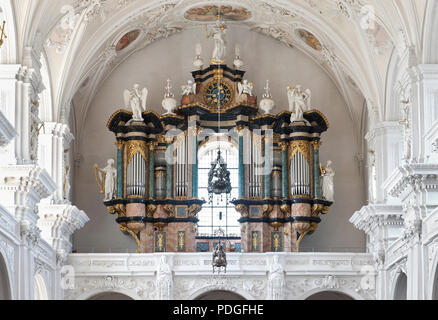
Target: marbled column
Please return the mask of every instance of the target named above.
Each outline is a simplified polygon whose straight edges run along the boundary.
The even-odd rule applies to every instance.
[[[289,172],[288,163],[288,150],[287,143],[283,143],[281,144],[282,152],[282,197],[284,198],[288,198],[289,196],[289,188],[288,184],[289,176],[288,170]]]
[[[272,140],[266,136],[265,139],[265,148],[264,146],[265,151],[264,154],[265,154],[264,185],[264,196],[266,199],[271,198],[271,184],[272,162],[273,151],[272,146]]]
[[[312,144],[314,151],[313,160],[314,158],[313,164],[314,162],[314,198],[321,198],[320,174],[320,162],[319,151],[319,147],[321,143],[318,141],[313,141]]]
[[[166,159],[166,197],[169,199],[173,198],[173,190],[174,186],[173,181],[173,166],[171,160],[173,159]],[[169,157],[173,156],[173,145],[169,143],[168,147],[168,151],[165,153],[169,153]]]
[[[116,144],[118,148],[117,159],[117,198],[123,198],[123,180],[124,182],[123,175],[123,153],[124,155],[123,148],[123,143],[117,140]]]
[[[155,147],[153,143],[149,144],[149,198],[151,199],[155,198],[155,151]]]
[[[245,175],[244,154],[244,138],[239,132],[239,165],[238,169],[239,179],[239,197],[244,199],[245,195]]]
[[[192,156],[193,161],[192,168],[192,197],[194,198],[198,198],[198,166],[199,168],[198,161],[198,156],[197,158],[198,152],[198,146],[197,127],[193,128],[195,135],[194,133],[193,140],[193,152]]]

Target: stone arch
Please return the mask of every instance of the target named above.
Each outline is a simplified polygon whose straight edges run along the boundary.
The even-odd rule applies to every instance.
[[[107,292],[98,293],[97,295],[92,296],[86,300],[130,300],[134,300],[133,298],[128,295],[118,292],[109,291]]]
[[[245,300],[245,298],[235,292],[222,290],[218,290],[216,291],[210,291],[201,295],[194,299],[195,300]]]
[[[10,274],[11,274],[8,269],[8,267],[4,258],[3,257],[1,250],[0,253],[0,300],[12,300],[13,296],[12,295],[11,281]]]
[[[365,298],[354,291],[352,290],[342,288],[336,289],[322,289],[318,288],[307,292],[298,299],[296,300],[365,300]],[[333,299],[335,297],[343,297],[347,299]],[[309,299],[313,297],[316,297],[320,299]],[[323,293],[324,295],[325,293],[328,298],[324,298]]]
[[[224,288],[223,286],[217,285],[212,285],[214,286],[209,286],[202,288],[196,290],[190,294],[187,300],[198,300],[199,298],[204,296],[212,292],[225,292],[234,294],[243,298],[243,300],[255,300],[255,298],[245,291],[238,288]]]
[[[127,290],[119,289],[107,289],[109,290],[103,289],[95,289],[87,292],[83,294],[81,294],[72,298],[74,300],[92,300],[96,297],[102,297],[100,296],[107,294],[115,296],[116,294],[127,297],[131,300],[142,300],[142,298],[133,292]],[[104,299],[97,299],[100,300],[106,300]]]
[[[423,36],[423,60],[422,58],[424,64],[438,64],[438,40],[436,36],[436,30],[438,30],[438,7],[435,1],[430,1],[426,10],[426,17]]]
[[[44,50],[42,51],[40,60],[41,64],[41,68],[40,70],[43,86],[44,84],[44,89],[40,94],[40,98],[39,117],[42,121],[46,122],[50,122],[54,120],[54,114],[53,105],[51,75],[50,68],[46,54]]]
[[[430,271],[429,281],[430,285],[429,290],[429,299],[434,300],[438,300],[438,252],[433,259],[433,262],[432,267]]]
[[[5,43],[0,50],[0,64],[12,64],[17,63],[17,37],[15,25],[15,17],[13,8],[10,0],[0,0],[0,22],[6,21],[5,32],[8,38],[5,41]]]
[[[392,293],[393,300],[407,300],[407,274],[402,271],[398,271],[394,279],[393,286],[393,295]]]
[[[37,300],[49,300],[48,292],[45,280],[41,274],[37,274],[34,278],[34,299]]]

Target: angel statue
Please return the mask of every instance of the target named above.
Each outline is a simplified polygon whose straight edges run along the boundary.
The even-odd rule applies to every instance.
[[[187,85],[183,85],[182,87],[182,91],[183,91],[182,95],[185,96],[192,94],[196,94],[196,89],[197,85],[194,81],[190,80],[189,80]]]
[[[288,87],[289,111],[292,113],[291,118],[291,122],[305,121],[304,117],[304,113],[310,110],[311,106],[311,91],[308,89],[303,92],[300,85],[298,85],[294,88]]]
[[[328,201],[334,201],[334,180],[335,172],[332,167],[332,161],[329,160],[325,168],[324,169],[323,167],[321,179],[322,177],[322,188],[323,198]]]
[[[226,32],[226,26],[218,20],[215,29],[214,33],[211,35],[208,31],[208,27],[207,30],[207,37],[213,37],[215,44],[215,45],[211,62],[217,64],[223,63],[225,59],[226,49],[226,42],[224,38],[224,36]]]
[[[107,165],[104,169],[99,168],[97,164],[95,164],[94,168],[96,180],[101,190],[101,193],[105,195],[103,202],[110,201],[114,198],[116,191],[117,170],[114,166],[115,161],[112,159],[108,159]]]
[[[143,121],[142,113],[146,110],[146,106],[148,95],[148,88],[143,88],[140,92],[140,87],[138,84],[134,84],[133,90],[125,90],[124,93],[125,106],[132,109],[133,115],[133,121]]]
[[[240,96],[245,93],[246,94],[250,95],[248,96],[253,96],[253,93],[252,93],[254,86],[252,82],[248,82],[248,80],[243,80],[243,82],[238,84],[239,96]]]

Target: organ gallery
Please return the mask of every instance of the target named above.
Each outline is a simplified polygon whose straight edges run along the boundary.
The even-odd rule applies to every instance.
[[[233,67],[228,66],[224,59],[225,34],[226,26],[218,22],[213,32],[215,47],[209,67],[204,67],[198,46],[192,80],[182,87],[182,99],[177,103],[170,79],[167,84],[162,105],[167,112],[161,115],[148,109],[147,99],[150,92],[135,84],[132,90],[125,90],[125,106],[111,116],[107,124],[108,130],[114,133],[117,156],[115,167],[111,159],[105,169],[95,168],[96,177],[105,196],[104,203],[110,214],[114,214],[121,231],[132,236],[138,244],[138,253],[212,251],[219,241],[227,241],[231,237],[223,230],[217,230],[209,237],[200,237],[198,231],[198,214],[207,203],[215,207],[215,196],[233,206],[239,213],[240,237],[233,237],[233,246],[228,246],[227,250],[246,252],[299,252],[302,239],[316,231],[322,215],[327,214],[334,200],[333,179],[334,173],[329,162],[325,168],[321,165],[319,150],[323,135],[329,128],[329,123],[325,116],[311,104],[311,92],[298,85],[284,90],[289,99],[289,110],[275,115],[270,113],[275,104],[269,89],[274,81],[267,82],[261,101],[254,94],[254,84],[245,77],[238,49]],[[199,197],[199,180],[207,178],[199,176],[199,150],[210,143],[218,144],[217,155],[211,165],[208,182],[209,197]],[[238,179],[231,184],[226,162],[221,154],[221,144],[232,145],[238,152]],[[237,197],[230,197],[232,189],[236,190]]]

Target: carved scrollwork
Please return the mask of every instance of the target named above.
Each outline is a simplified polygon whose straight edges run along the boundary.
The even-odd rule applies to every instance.
[[[197,214],[202,210],[202,206],[198,204],[192,204],[194,205],[190,206],[189,211],[189,217],[197,217]]]
[[[163,210],[167,213],[169,218],[171,218],[175,217],[175,206],[170,204],[167,204],[163,206]]]
[[[291,206],[287,204],[284,204],[280,206],[280,209],[283,213],[285,218],[287,218],[291,217]]]
[[[246,205],[240,204],[236,206],[236,210],[240,213],[241,213],[242,217],[248,217],[249,215],[248,207]]]
[[[294,158],[294,157],[298,151],[301,152],[306,159],[306,160],[310,162],[310,143],[307,141],[292,141],[290,145],[290,159]]]
[[[264,204],[266,205],[263,205],[263,216],[265,217],[269,217],[274,208],[273,205],[268,204]]]
[[[141,249],[140,251],[141,244],[140,240],[137,234],[131,230],[125,225],[127,224],[119,224],[119,227],[122,232],[126,232],[130,234],[134,239],[136,241],[137,247],[137,253],[140,253]]]
[[[135,154],[140,153],[145,161],[147,161],[147,157],[146,152],[147,148],[147,143],[143,141],[131,140],[133,141],[129,141],[126,143],[127,153],[127,163],[129,163],[134,156]]]
[[[157,206],[152,204],[148,204],[150,205],[147,205],[147,217],[149,218],[153,218],[154,215],[157,209]]]

